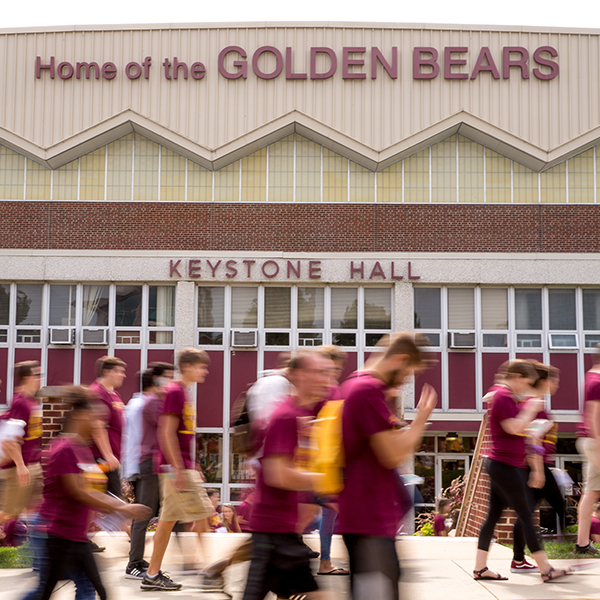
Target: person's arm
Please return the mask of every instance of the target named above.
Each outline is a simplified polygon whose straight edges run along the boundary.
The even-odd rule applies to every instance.
[[[177,490],[181,490],[184,482],[183,475],[184,464],[179,445],[177,434],[180,418],[178,414],[167,413],[160,416],[158,432],[160,445],[167,461],[171,466],[175,473],[175,478],[174,485]]]
[[[510,435],[519,435],[524,433],[526,428],[535,418],[538,413],[543,409],[544,401],[539,398],[532,398],[526,402],[522,410],[514,417],[508,418],[500,421],[500,424],[503,430]]]
[[[295,468],[294,464],[290,455],[273,455],[263,459],[262,465],[265,482],[268,486],[285,490],[300,491],[312,490],[319,479],[325,475],[301,471]]]
[[[399,465],[408,455],[412,453],[420,440],[427,420],[437,403],[437,395],[435,391],[430,385],[426,384],[423,388],[417,408],[417,415],[409,427],[401,430],[387,429],[379,432],[369,437],[371,447],[378,461],[384,468],[392,469]]]
[[[139,519],[144,518],[150,515],[151,509],[141,504],[133,504],[125,503],[99,491],[91,490],[86,486],[82,473],[68,473],[60,476],[61,482],[69,495],[78,502],[85,505],[99,510],[103,512],[120,512],[131,518]]]
[[[3,447],[5,454],[16,464],[16,472],[18,480],[20,486],[27,486],[30,482],[30,474],[28,469],[24,463],[22,453],[21,444],[15,441],[8,440]]]
[[[543,455],[533,453],[527,455],[527,461],[530,468],[530,472],[528,480],[528,487],[540,489],[545,486],[545,476],[543,460]]]
[[[112,452],[109,441],[105,423],[98,419],[95,424],[92,431],[92,435],[94,442],[100,451],[107,463],[110,471],[118,469],[120,465],[119,461]]]
[[[589,423],[589,436],[597,441],[597,447],[596,464],[600,469],[600,400],[596,401],[590,401],[586,402],[586,409],[588,418],[587,422]]]

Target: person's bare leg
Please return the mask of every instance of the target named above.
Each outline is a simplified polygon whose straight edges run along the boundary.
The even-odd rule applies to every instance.
[[[578,506],[578,526],[577,545],[583,547],[589,545],[590,538],[591,518],[594,504],[600,493],[600,492],[591,490],[584,492]]]
[[[313,521],[316,514],[319,509],[318,505],[312,504],[298,504],[298,526],[297,531],[299,535],[302,535],[307,526]]]
[[[200,562],[206,561],[207,555],[202,538],[202,535],[208,531],[208,519],[202,519],[195,522],[195,528],[198,538],[199,547],[202,554],[202,558]]]
[[[159,520],[155,534],[152,554],[147,573],[151,576],[155,575],[159,572],[170,538],[172,530],[175,524],[175,521],[161,521]]]

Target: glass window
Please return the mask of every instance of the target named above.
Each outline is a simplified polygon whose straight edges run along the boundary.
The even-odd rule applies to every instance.
[[[357,329],[357,288],[331,288],[331,327],[335,329]]]
[[[292,202],[294,192],[293,188],[294,176],[294,136],[293,134],[269,146],[268,153],[269,172],[268,181],[268,193],[270,202]]]
[[[374,202],[375,178],[375,173],[351,161],[350,162],[350,202]]]
[[[224,287],[198,287],[199,296],[198,303],[198,327],[207,327],[211,328],[224,327]]]
[[[275,287],[265,287],[264,318],[265,328],[275,328],[289,329],[291,326],[291,288]]]
[[[456,191],[457,175],[456,146],[456,136],[451,137],[431,146],[431,198],[432,202],[457,202],[457,197]]]
[[[258,287],[232,287],[232,303],[231,326],[234,328],[256,328],[258,325],[257,319],[258,299]]]
[[[213,172],[197,164],[190,160],[187,160],[187,201],[200,201],[207,202],[212,200],[212,190]]]
[[[153,201],[158,200],[158,183],[159,161],[159,144],[136,134],[134,142],[134,175],[133,200]]]
[[[263,202],[266,200],[267,154],[267,149],[264,148],[242,159],[242,201],[259,202]]]
[[[127,201],[132,199],[132,163],[133,141],[133,133],[126,136],[109,144],[107,148],[107,200]]]
[[[10,200],[22,200],[24,196],[23,191],[24,187],[25,165],[25,157],[15,152],[4,146],[0,146],[0,171],[3,175],[0,178],[0,198]]]
[[[319,329],[324,327],[324,288],[309,287],[301,288],[298,288],[298,328],[311,329]]]
[[[365,329],[391,329],[391,289],[387,288],[364,288],[364,325]]]
[[[474,288],[448,288],[448,323],[449,329],[474,329]]]
[[[199,433],[196,438],[197,442],[197,447],[196,460],[200,467],[201,472],[205,475],[207,483],[222,483],[223,438],[223,434],[215,433]]]
[[[437,329],[441,328],[441,303],[440,288],[422,288],[414,287],[414,327],[417,329]]]
[[[186,158],[162,146],[160,150],[161,154],[161,160],[160,199],[163,201],[185,201]]]
[[[541,202],[548,203],[566,203],[566,161],[559,164],[555,167],[547,171],[541,173],[540,180]]]
[[[40,284],[20,284],[17,286],[16,315],[16,324],[21,325],[41,325],[42,305],[42,294],[43,286]]]
[[[572,330],[576,329],[576,304],[575,289],[549,289],[549,328],[552,330]]]
[[[402,160],[382,170],[377,173],[377,202],[387,202],[402,203]]]
[[[323,150],[323,202],[348,202],[348,159],[345,158],[325,148]]]
[[[542,339],[540,334],[517,334],[517,348],[537,348],[541,347],[542,343]]]
[[[538,330],[542,328],[542,312],[541,289],[515,289],[515,304],[516,330]]]
[[[307,139],[297,135],[296,138],[296,194],[295,198],[296,202],[321,202],[321,146]]]
[[[583,303],[583,326],[584,330],[600,330],[600,289],[582,289]]]
[[[51,182],[52,172],[50,169],[38,164],[30,159],[27,159],[27,171],[26,194],[26,199],[31,200],[46,200],[50,198],[51,190]]]
[[[82,315],[82,323],[84,327],[89,326],[108,326],[109,298],[109,287],[106,285],[84,285],[83,290]]]
[[[482,288],[481,294],[482,328],[487,330],[504,329],[508,329],[507,288]]]
[[[588,151],[568,160],[568,183],[569,203],[594,203],[594,149]]]
[[[460,202],[483,202],[483,191],[484,187],[483,180],[483,146],[465,138],[462,136],[458,136],[459,162],[459,198]]]
[[[430,503],[435,503],[435,460],[434,456],[420,455],[416,455],[415,460],[414,474],[424,479],[424,483],[420,486],[416,486],[415,495],[415,504]]]
[[[356,346],[356,334],[352,333],[335,333],[335,331],[332,335],[332,343],[337,346],[348,346],[352,347]]]
[[[76,302],[76,285],[50,285],[50,305],[49,326],[75,326]]]
[[[240,200],[240,162],[239,160],[214,172],[214,200],[227,202]]]
[[[430,198],[429,187],[430,182],[429,173],[429,149],[425,149],[411,156],[404,160],[404,176],[405,202],[429,202]]]
[[[79,160],[75,160],[53,171],[53,200],[77,200],[78,190]]]
[[[173,327],[175,318],[175,286],[149,286],[148,326],[152,327],[154,326],[161,327]]]
[[[0,284],[0,325],[9,325],[10,298],[10,284]]]
[[[223,341],[223,336],[222,332],[204,332],[200,331],[199,334],[199,342],[198,340],[199,345],[222,345]]]
[[[81,157],[80,166],[80,200],[104,200],[105,194],[105,175],[106,147],[102,147],[95,151]]]
[[[513,197],[514,203],[538,203],[539,199],[538,180],[538,173],[534,172],[528,168],[513,161]]]
[[[142,318],[142,286],[116,286],[116,301],[115,324],[118,326],[130,326],[137,327],[141,326]]]
[[[486,203],[511,203],[511,160],[487,148],[485,149],[486,165]]]

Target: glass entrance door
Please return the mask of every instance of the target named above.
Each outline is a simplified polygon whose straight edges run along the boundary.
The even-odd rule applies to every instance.
[[[566,471],[573,481],[573,483],[565,487],[566,511],[566,525],[572,525],[577,523],[577,507],[583,488],[582,484],[583,480],[583,462],[580,456],[567,457],[563,456],[558,459],[558,465],[560,469]]]
[[[464,475],[468,472],[470,464],[470,459],[469,455],[453,454],[449,455],[438,455],[437,459],[436,478],[436,499],[440,496],[443,490],[447,489],[455,479]]]

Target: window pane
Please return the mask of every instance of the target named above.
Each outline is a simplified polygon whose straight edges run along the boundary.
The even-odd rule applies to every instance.
[[[323,202],[348,202],[348,159],[341,156],[325,148],[323,150]]]
[[[291,288],[267,287],[265,290],[265,297],[264,316],[265,328],[278,328],[287,329],[291,327]]]
[[[483,334],[483,347],[507,347],[507,334]]]
[[[240,160],[233,163],[222,168],[215,172],[214,179],[214,200],[227,202],[240,200]]]
[[[510,203],[511,199],[511,160],[487,148],[485,149],[486,163],[486,203]]]
[[[594,149],[588,151],[568,160],[568,169],[569,203],[594,203]]]
[[[117,286],[116,291],[116,305],[115,322],[116,326],[141,326],[142,290],[142,286]]]
[[[583,295],[583,320],[584,324],[583,326],[584,330],[600,330],[600,289],[585,289],[582,291]]]
[[[158,200],[159,149],[159,144],[136,134],[134,142],[134,175],[133,198],[135,200],[154,201]]]
[[[474,288],[448,288],[448,315],[449,329],[474,329]]]
[[[411,156],[404,160],[404,176],[405,202],[429,202],[430,198],[429,187],[429,149],[425,149]]]
[[[382,288],[365,288],[364,293],[364,322],[365,329],[391,329],[391,290]]]
[[[268,192],[270,202],[291,202],[293,198],[294,164],[294,136],[293,134],[269,146],[269,161]]]
[[[101,148],[81,157],[80,166],[80,200],[99,200],[103,201],[105,196],[105,175],[106,147]]]
[[[352,333],[332,333],[332,343],[337,346],[349,346],[351,347],[356,346],[356,334]]]
[[[515,289],[515,296],[516,330],[536,330],[542,328],[541,289]]]
[[[9,323],[10,294],[10,284],[0,284],[0,325],[8,325]]]
[[[459,198],[460,202],[483,202],[483,162],[483,146],[465,138],[462,136],[458,136],[459,166]]]
[[[0,146],[0,171],[3,175],[0,179],[0,198],[10,200],[22,200],[24,196],[23,190],[25,171],[25,157],[15,152],[4,146]]]
[[[199,296],[198,303],[198,327],[224,327],[224,287],[198,287]]]
[[[149,291],[148,326],[169,327],[174,326],[175,300],[175,286],[150,286]]]
[[[223,434],[215,433],[199,433],[196,437],[197,444],[196,461],[200,467],[201,472],[205,475],[207,483],[222,483],[222,469],[223,447]]]
[[[296,138],[296,194],[295,198],[296,202],[321,202],[321,146],[309,140],[297,135]]]
[[[267,149],[264,148],[242,159],[242,201],[259,202],[264,202],[266,198],[267,154]]]
[[[351,161],[350,162],[350,202],[374,202],[374,193],[375,187],[374,183],[375,177],[375,173]]]
[[[199,345],[222,345],[223,341],[223,336],[222,332],[204,332],[200,331],[198,341]]]
[[[324,288],[306,287],[308,288],[298,288],[298,328],[313,329],[324,328]]]
[[[232,303],[231,326],[234,328],[255,328],[258,326],[257,321],[257,315],[258,299],[257,297],[258,287],[232,287]]]
[[[382,170],[377,173],[377,202],[389,202],[402,203],[402,162],[400,161]]]
[[[84,327],[88,326],[92,327],[97,326],[108,326],[109,298],[109,287],[106,285],[84,285],[83,290],[82,317],[82,323]]]
[[[131,200],[132,194],[132,164],[133,142],[133,133],[126,136],[109,144],[107,150],[107,200],[115,200],[126,201]]]
[[[541,347],[541,334],[517,334],[517,348],[537,348]]]
[[[576,329],[576,310],[575,289],[549,289],[549,328],[552,330],[571,330]]]
[[[414,327],[417,329],[437,329],[441,328],[441,309],[440,288],[414,288]]]
[[[75,326],[76,295],[76,285],[50,285],[50,307],[49,324],[52,326]]]
[[[18,284],[17,290],[16,324],[25,325],[41,325],[42,303],[42,292],[43,286],[40,284]]]
[[[456,170],[457,166],[456,155],[456,136],[453,136],[443,141],[435,144],[431,148],[431,198],[432,202],[456,202],[457,198],[456,191]]]
[[[482,288],[481,293],[482,329],[508,329],[507,288]]]
[[[331,327],[343,329],[357,329],[357,288],[331,288]]]

